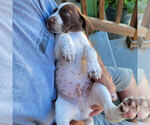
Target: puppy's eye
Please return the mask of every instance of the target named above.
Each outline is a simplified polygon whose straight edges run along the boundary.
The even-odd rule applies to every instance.
[[[55,8],[53,11],[54,14],[58,9],[59,8]]]
[[[70,16],[70,13],[68,12],[64,12],[64,16]]]

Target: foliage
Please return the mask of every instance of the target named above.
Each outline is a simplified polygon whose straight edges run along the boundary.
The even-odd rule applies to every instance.
[[[118,0],[105,0],[105,8],[107,8],[109,6],[113,7],[111,8],[116,8],[117,6],[117,4]]]
[[[145,10],[148,3],[148,0],[138,0],[138,13],[144,13]]]
[[[126,8],[128,12],[131,13],[132,13],[135,5],[136,0],[124,0],[124,4],[123,7],[125,10]],[[113,8],[117,8],[118,0],[105,0],[105,9],[106,9],[110,6]],[[142,8],[145,8],[148,1],[149,0],[138,0],[138,4],[139,2],[138,7],[140,10],[140,12],[143,12],[144,9]]]
[[[129,13],[132,13],[133,12],[136,1],[137,0],[125,0],[124,3],[124,8],[126,8]]]

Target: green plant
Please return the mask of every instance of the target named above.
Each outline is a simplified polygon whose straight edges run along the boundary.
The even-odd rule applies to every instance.
[[[133,12],[136,1],[137,0],[125,0],[124,3],[124,8],[127,9],[128,12],[131,13]]]
[[[109,5],[110,6],[113,8],[116,8],[117,6],[117,4],[118,0],[105,0],[105,9],[107,9]]]
[[[144,13],[145,10],[148,3],[148,0],[138,0],[138,13]]]
[[[124,4],[123,7],[125,10],[126,8],[128,12],[131,13],[132,13],[135,5],[136,0],[124,0]],[[109,5],[110,6],[113,8],[117,8],[118,2],[118,0],[105,0],[105,9],[107,9]]]

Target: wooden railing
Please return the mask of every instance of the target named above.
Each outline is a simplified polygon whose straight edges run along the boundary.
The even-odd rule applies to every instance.
[[[140,25],[138,25],[138,36],[142,37],[140,38],[139,41],[141,45],[141,47],[145,48],[146,47],[150,47],[150,0],[149,0],[146,8],[145,11],[142,21]]]
[[[89,17],[96,31],[97,30],[98,30],[111,33],[119,34],[125,36],[127,36],[127,40],[129,44],[129,47],[136,47],[143,46],[141,45],[145,42],[138,41],[138,38],[141,38],[145,40],[143,41],[150,41],[150,27],[148,27],[148,23],[150,23],[150,0],[149,1],[146,8],[142,23],[141,25],[138,25],[138,21],[137,0],[136,1],[130,24],[129,25],[120,23],[123,8],[124,0],[118,0],[117,10],[116,14],[116,18],[115,22],[106,20],[104,17],[105,17],[105,13],[104,8],[105,0],[99,0],[99,18],[91,17]],[[86,0],[81,0],[82,13],[86,15],[87,15],[87,5]],[[62,2],[66,2],[68,0],[62,0]],[[149,43],[148,47],[150,45]]]

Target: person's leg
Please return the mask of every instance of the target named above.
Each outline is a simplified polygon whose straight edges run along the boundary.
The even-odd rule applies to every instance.
[[[150,84],[148,82],[148,80],[147,80],[145,75],[144,72],[140,72],[139,70],[139,75],[141,75],[137,77],[142,77],[141,80],[138,80],[139,84],[138,82],[138,86],[137,87],[136,81],[133,75],[131,79],[131,80],[128,85],[124,90],[119,92],[119,96],[121,100],[126,97],[132,96],[135,97],[142,97],[149,98],[150,96],[150,90],[149,92],[150,88]]]
[[[107,69],[109,72],[116,86],[116,90],[118,94],[120,101],[121,101],[125,98],[131,96],[136,97],[137,95],[137,87],[136,83],[132,70],[128,68],[114,67],[107,67]]]
[[[150,85],[144,73],[143,74],[141,80],[139,80],[140,83],[138,85],[138,97],[144,97],[148,104],[149,105],[144,108],[145,107],[141,107],[139,108],[138,119],[144,119],[142,120],[145,124],[146,123],[150,124],[150,117],[148,117],[150,114],[150,108],[149,110],[150,106],[150,90],[149,92],[150,88]],[[141,71],[139,71],[139,75],[140,75],[142,74],[140,73]],[[138,76],[140,77],[142,76]]]
[[[132,96],[133,97],[142,97],[149,98],[150,96],[150,84],[148,82],[144,73],[144,71],[140,70],[138,70],[138,80],[137,84],[133,74],[132,70],[131,70],[127,68],[123,68],[115,67],[117,68],[111,67],[107,67],[108,70],[111,75],[113,80],[116,85],[117,90],[118,94],[120,100],[123,100],[124,98]]]
[[[144,75],[142,80],[140,84],[138,86],[138,96],[143,96],[147,98],[149,98],[150,96],[150,85],[145,75]]]
[[[137,80],[139,81],[139,85],[137,87],[136,81],[133,74],[131,70],[127,68],[117,68],[107,67],[108,70],[111,75],[114,82],[116,84],[118,95],[120,99],[120,101],[127,97],[139,97],[143,96],[147,98],[148,96],[149,98],[150,91],[149,93],[150,87],[150,86],[145,76],[145,74],[144,76],[140,70],[138,74],[141,76],[141,80]],[[127,115],[127,117],[133,116],[132,115],[132,114],[130,111]],[[144,116],[143,112],[142,111],[142,116],[148,117],[147,116],[146,112]]]
[[[136,84],[136,81],[133,75],[132,75],[131,79],[127,87],[123,90],[119,92],[118,91],[118,95],[121,101],[122,100],[124,99],[124,98],[132,96],[133,97],[137,97],[137,94],[138,88]]]
[[[147,79],[146,78],[145,74],[143,74],[145,73],[140,71],[137,73],[141,76],[138,77],[141,77],[141,80],[138,80],[139,84],[138,82],[138,87],[134,78],[134,76],[132,76],[131,80],[128,85],[124,90],[119,92],[118,95],[120,98],[122,100],[127,97],[131,97],[129,96],[136,97],[144,97],[149,104],[150,106],[150,100],[148,99],[150,96],[150,86]],[[139,119],[143,119],[147,118],[150,113],[150,111],[146,109],[142,109],[142,106],[140,111],[139,109],[138,117]],[[141,99],[141,103],[144,103],[143,99],[142,101]],[[129,114],[129,116],[133,114],[129,113],[128,116]],[[137,122],[137,120],[132,121],[135,122]],[[141,105],[140,102],[139,100],[139,105]]]

